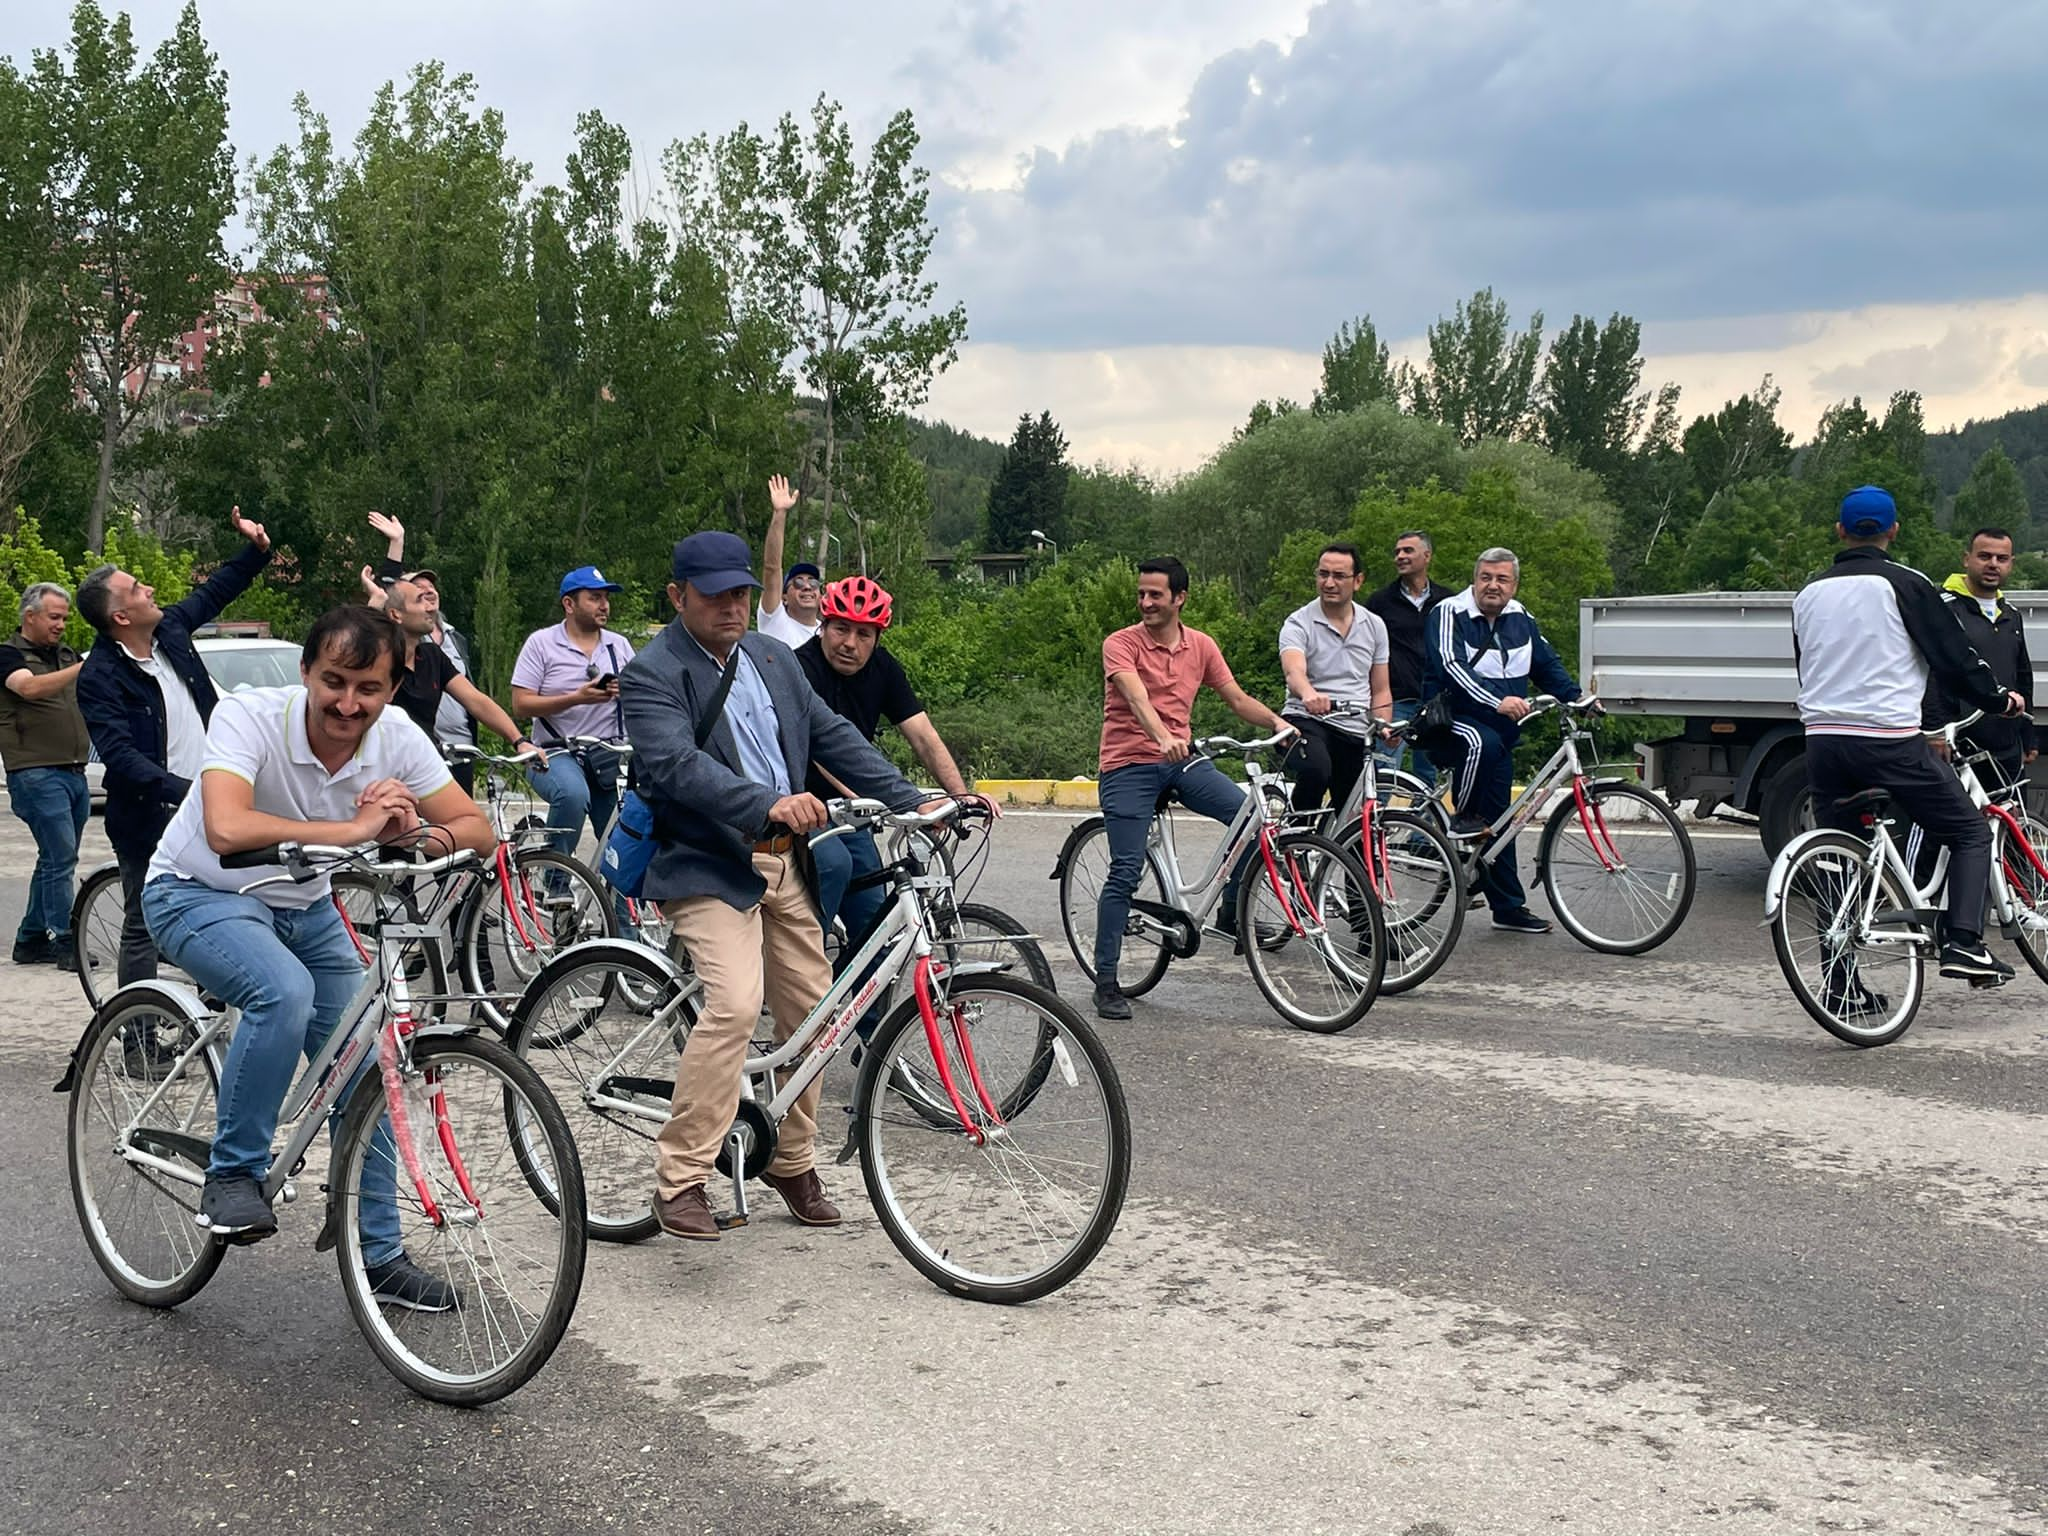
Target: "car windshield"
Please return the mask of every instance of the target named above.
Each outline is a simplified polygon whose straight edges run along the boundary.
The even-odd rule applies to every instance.
[[[217,688],[224,692],[237,692],[252,688],[287,686],[300,682],[297,648],[286,644],[257,644],[245,646],[203,646],[200,655]]]

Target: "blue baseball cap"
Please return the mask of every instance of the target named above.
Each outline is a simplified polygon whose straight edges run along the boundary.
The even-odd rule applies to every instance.
[[[702,531],[686,537],[674,546],[672,558],[672,577],[678,585],[688,584],[707,596],[720,594],[742,586],[760,587],[761,583],[751,573],[751,552],[745,540],[735,534],[721,531]]]
[[[589,590],[611,592],[619,592],[623,590],[619,584],[609,581],[595,565],[587,565],[570,571],[560,582],[559,596],[566,597],[576,592]]]
[[[1868,537],[1883,533],[1897,525],[1897,510],[1893,497],[1884,489],[1870,484],[1849,491],[1841,501],[1838,519],[1845,531],[1856,537]]]
[[[785,575],[785,583],[801,575],[808,575],[822,583],[822,572],[816,564],[809,562],[799,562],[789,567]]]

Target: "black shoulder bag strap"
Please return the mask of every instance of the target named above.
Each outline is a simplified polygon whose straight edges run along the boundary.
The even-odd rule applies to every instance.
[[[718,684],[710,698],[705,711],[695,727],[695,744],[698,750],[703,750],[722,715],[727,697],[740,661],[740,644],[736,643],[722,671]]]

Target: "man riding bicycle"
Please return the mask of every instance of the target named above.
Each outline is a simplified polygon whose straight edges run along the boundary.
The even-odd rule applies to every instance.
[[[1356,715],[1333,715],[1333,705],[1346,704],[1384,720],[1391,718],[1390,643],[1386,622],[1354,600],[1364,580],[1356,545],[1332,542],[1320,551],[1315,570],[1317,597],[1288,616],[1279,634],[1280,657],[1290,697],[1281,715],[1302,734],[1288,765],[1296,772],[1292,807],[1298,814],[1320,810],[1326,791],[1333,807],[1342,807],[1363,771],[1365,755],[1371,748],[1371,721]]]
[[[487,819],[451,778],[432,740],[401,712],[387,709],[402,669],[399,632],[381,616],[360,606],[333,610],[311,626],[302,653],[300,687],[249,689],[223,697],[213,711],[199,774],[157,845],[141,902],[149,931],[165,956],[240,1014],[218,1088],[217,1121],[198,1220],[222,1241],[250,1244],[276,1232],[277,1221],[262,1193],[279,1112],[301,1054],[316,1055],[362,982],[363,964],[331,899],[328,878],[269,883],[245,893],[249,876],[222,868],[221,856],[283,842],[348,845],[430,834],[436,851],[490,852],[495,842]],[[386,1155],[365,1173],[366,1198],[359,1216],[370,1280],[380,1302],[416,1310],[443,1311],[455,1304],[451,1287],[412,1264],[399,1245],[394,1156]]]
[[[1840,802],[1866,789],[1883,789],[1936,844],[1950,849],[1940,975],[1993,986],[2010,979],[2014,971],[1988,952],[1982,935],[1992,852],[1990,830],[1951,769],[1937,758],[1922,735],[1922,707],[1931,674],[1956,703],[2002,716],[2021,716],[2028,706],[2020,694],[2002,689],[1926,576],[1889,557],[1898,528],[1895,500],[1882,488],[1864,485],[1849,492],[1841,503],[1835,532],[1844,545],[1831,566],[1811,579],[1794,600],[1793,629],[1807,767],[1819,824],[1860,835],[1862,814]],[[1888,1002],[1845,976],[1841,984],[1856,990],[1836,1002],[1849,1018],[1884,1012]]]
[[[577,736],[621,743],[626,735],[618,697],[618,677],[636,653],[626,636],[607,629],[612,594],[623,590],[593,565],[571,570],[559,583],[563,622],[528,635],[509,676],[514,716],[533,720],[543,746],[556,747]],[[558,751],[544,765],[529,770],[532,783],[548,804],[547,823],[559,851],[574,856],[586,815],[595,833],[602,839],[617,805],[620,759],[615,753],[597,747],[584,752]]]

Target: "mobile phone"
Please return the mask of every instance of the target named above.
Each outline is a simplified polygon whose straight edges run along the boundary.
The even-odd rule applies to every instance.
[[[607,673],[597,679],[598,687],[609,691],[617,688],[617,675],[613,673]]]

